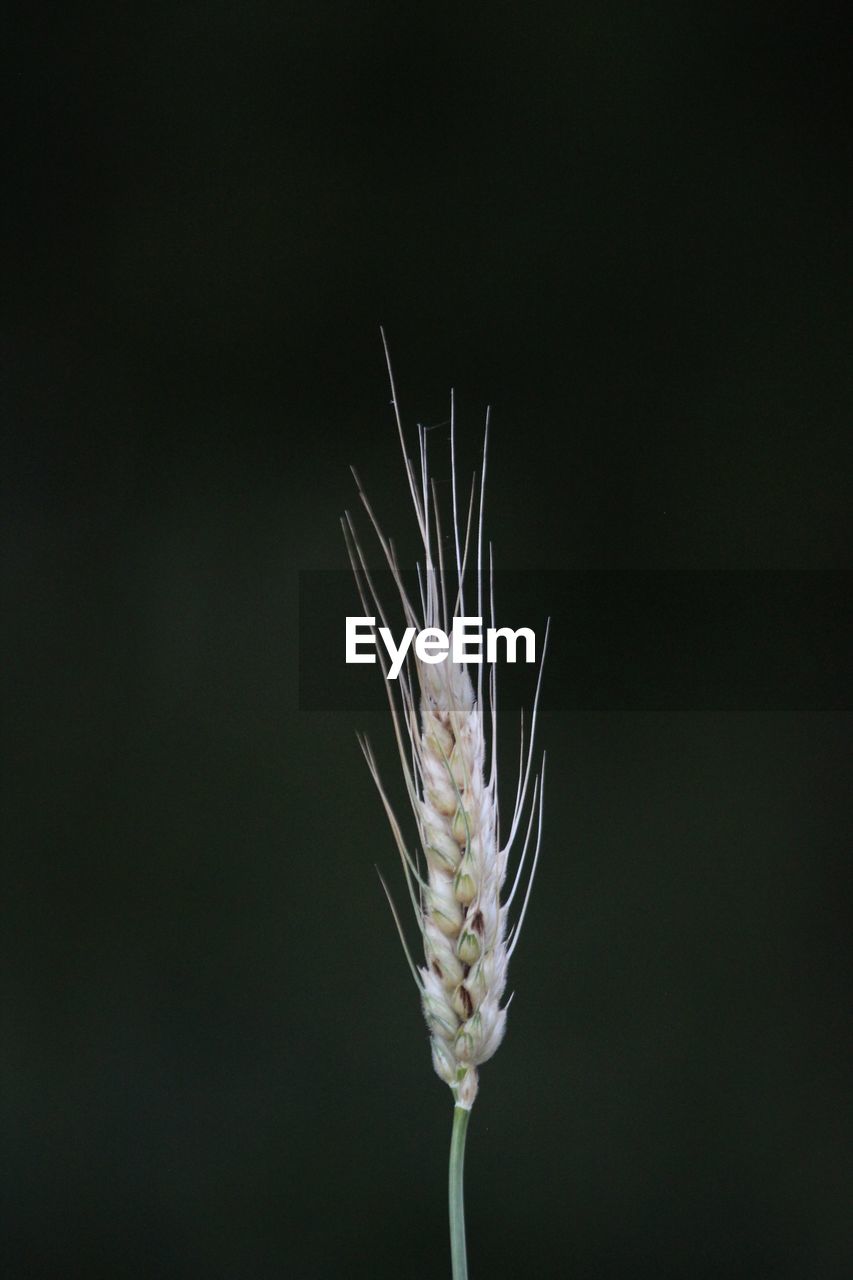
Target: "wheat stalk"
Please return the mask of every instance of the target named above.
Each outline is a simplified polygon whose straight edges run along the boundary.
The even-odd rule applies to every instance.
[[[447,659],[433,665],[410,652],[396,682],[388,681],[389,666],[377,644],[406,789],[418,832],[419,849],[410,852],[367,739],[359,740],[399,850],[408,892],[426,963],[415,965],[392,897],[383,882],[429,1029],[434,1070],[453,1092],[454,1114],[450,1169],[451,1244],[454,1280],[467,1276],[462,1201],[462,1167],[468,1116],[478,1090],[478,1068],[494,1054],[504,1036],[508,1003],[504,1003],[508,965],[519,938],[538,861],[541,842],[544,789],[544,754],[539,772],[533,772],[533,748],[542,672],[541,658],[527,746],[522,722],[518,775],[507,840],[501,841],[497,784],[497,688],[494,662],[486,675],[489,734],[484,723],[484,661],[478,664],[476,688],[466,666]],[[483,524],[488,433],[487,415],[480,477],[474,476],[464,519],[457,500],[454,403],[451,396],[451,527],[446,555],[438,493],[429,475],[426,429],[418,426],[418,466],[409,458],[386,343],[385,351],[396,423],[423,550],[415,599],[408,593],[392,541],[386,539],[354,471],[360,497],[392,575],[407,627],[451,631],[453,619],[466,617],[466,586],[473,575],[477,617],[494,619],[494,575],[491,544],[485,571]],[[364,611],[388,627],[388,620],[349,512],[342,519],[347,546]],[[503,895],[510,858],[520,837],[522,841],[510,892]],[[522,884],[524,889],[515,921],[510,923],[510,912]],[[524,877],[530,848],[533,852],[525,885]]]

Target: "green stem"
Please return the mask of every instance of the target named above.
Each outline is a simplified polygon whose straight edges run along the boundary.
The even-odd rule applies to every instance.
[[[455,1105],[450,1149],[449,1172],[449,1212],[452,1270],[452,1280],[468,1280],[465,1234],[463,1180],[465,1143],[470,1110]]]

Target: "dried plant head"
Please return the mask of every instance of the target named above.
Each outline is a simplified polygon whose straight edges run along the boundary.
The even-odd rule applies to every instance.
[[[539,857],[542,831],[545,757],[535,772],[533,749],[547,631],[546,627],[526,744],[522,715],[518,772],[508,832],[502,834],[498,790],[497,680],[495,663],[482,658],[473,680],[467,664],[452,661],[424,662],[411,646],[397,680],[388,680],[389,663],[381,644],[377,644],[404,781],[418,836],[417,847],[410,849],[366,739],[359,740],[397,844],[425,962],[414,963],[399,916],[383,881],[429,1029],[434,1069],[453,1091],[455,1106],[470,1110],[478,1089],[478,1068],[494,1054],[504,1035],[509,1001],[504,1001],[509,961],[518,942]],[[452,631],[453,619],[475,616],[495,626],[492,544],[484,552],[484,508],[488,438],[488,413],[479,477],[475,473],[463,507],[458,500],[454,404],[451,396],[450,439],[451,487],[448,534],[443,534],[441,505],[429,472],[426,428],[418,427],[416,464],[408,454],[389,360],[392,399],[408,485],[419,530],[423,557],[417,568],[417,592],[407,589],[393,542],[386,538],[356,475],[360,497],[391,575],[407,627]],[[348,512],[342,521],[349,555],[365,614],[388,628],[388,617],[363,552],[352,516]],[[511,861],[515,865],[508,893],[504,893]]]

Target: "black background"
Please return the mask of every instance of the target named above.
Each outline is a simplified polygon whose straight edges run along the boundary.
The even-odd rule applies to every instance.
[[[390,734],[382,711],[313,713],[298,707],[298,571],[345,567],[338,517],[354,500],[354,462],[391,531],[412,538],[377,326],[386,326],[404,413],[446,441],[449,387],[456,388],[462,465],[475,465],[486,402],[493,406],[490,529],[503,569],[850,569],[849,160],[843,26],[808,6],[588,3],[551,6],[207,3],[17,7],[7,22],[2,364],[3,426],[4,1253],[12,1276],[446,1276],[445,1169],[451,1098],[431,1072],[424,1028],[372,865],[394,876],[394,850],[353,736],[367,727],[386,761]],[[851,1271],[846,885],[849,880],[849,716],[835,710],[560,710],[560,635],[555,636],[552,710],[546,685],[541,732],[551,778],[542,866],[511,981],[516,993],[506,1043],[485,1071],[470,1130],[467,1175],[472,1276],[841,1278]]]

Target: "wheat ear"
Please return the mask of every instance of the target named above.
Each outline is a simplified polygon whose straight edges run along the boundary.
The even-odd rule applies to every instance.
[[[476,687],[466,666],[450,660],[431,665],[410,654],[396,682],[389,681],[382,645],[377,645],[405,784],[418,832],[419,850],[410,852],[367,741],[360,744],[393,832],[425,958],[422,966],[414,964],[398,913],[383,882],[428,1025],[434,1069],[452,1090],[455,1104],[450,1173],[451,1248],[454,1280],[467,1276],[462,1203],[462,1166],[468,1117],[478,1090],[478,1068],[494,1054],[504,1036],[508,1003],[504,1003],[509,960],[520,935],[541,846],[545,757],[538,772],[533,772],[533,749],[547,627],[526,747],[522,720],[521,747],[513,810],[506,842],[501,842],[497,781],[497,694],[495,665],[478,664]],[[407,626],[450,632],[454,618],[466,616],[466,588],[473,577],[477,616],[494,624],[494,579],[491,546],[484,566],[483,522],[488,435],[487,416],[480,477],[474,476],[464,515],[460,518],[455,457],[455,410],[451,396],[451,528],[445,553],[440,504],[429,475],[426,430],[418,426],[418,467],[408,456],[391,365],[387,361],[394,412],[423,551],[415,600],[407,591],[392,542],[385,537],[356,475],[360,496],[393,578]],[[342,524],[364,611],[389,624],[349,512]],[[503,894],[510,858],[520,839],[521,846],[510,892]],[[523,895],[512,924],[509,913],[523,884]],[[484,716],[484,682],[489,712]]]

